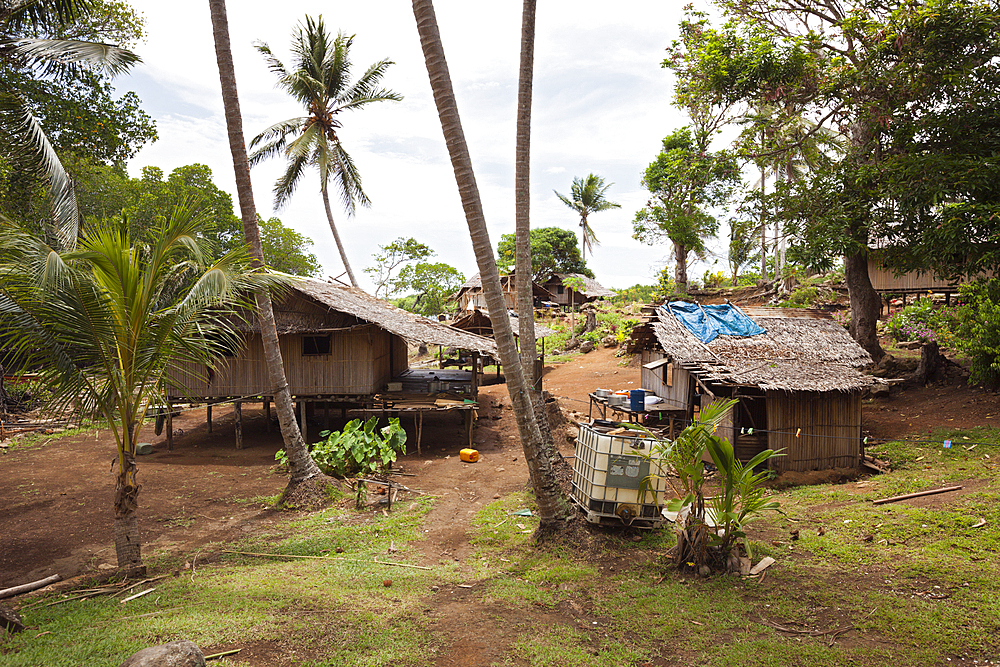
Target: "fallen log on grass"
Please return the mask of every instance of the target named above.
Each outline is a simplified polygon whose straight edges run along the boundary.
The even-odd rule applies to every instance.
[[[22,585],[0,590],[0,599],[12,597],[39,589],[62,579],[58,573],[44,579]]]

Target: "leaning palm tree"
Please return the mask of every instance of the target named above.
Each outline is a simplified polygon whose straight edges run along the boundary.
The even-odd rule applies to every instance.
[[[321,192],[328,221],[346,271],[353,286],[357,285],[334,221],[327,188],[333,179],[348,215],[354,214],[356,204],[371,205],[361,186],[361,179],[353,161],[341,144],[336,130],[342,126],[338,116],[341,112],[362,108],[374,102],[402,100],[402,95],[378,86],[392,61],[382,60],[369,67],[359,79],[352,83],[349,51],[354,38],[340,33],[333,39],[326,30],[322,18],[307,17],[292,34],[293,69],[288,69],[274,54],[265,42],[256,43],[256,48],[265,56],[270,70],[278,76],[278,87],[290,95],[306,109],[307,115],[276,123],[251,140],[250,166],[278,154],[288,159],[287,169],[274,185],[275,206],[279,208],[287,203],[306,169],[311,166],[319,170]]]
[[[114,535],[119,568],[132,568],[141,564],[137,514],[140,485],[137,480],[136,448],[143,422],[152,406],[164,403],[171,369],[190,361],[205,369],[238,341],[231,327],[236,307],[247,308],[244,296],[255,287],[276,282],[269,274],[252,273],[246,252],[232,252],[213,262],[202,235],[207,221],[181,205],[145,244],[132,239],[126,221],[95,227],[79,239],[75,250],[60,252],[26,230],[6,220],[0,224],[0,347],[26,367],[37,365],[55,412],[76,411],[80,417],[100,420],[108,426],[117,444],[117,473],[114,500]]]
[[[230,41],[225,0],[209,0],[209,4],[217,62],[220,74],[220,82],[244,235],[255,266],[259,269],[265,266],[244,137]],[[259,289],[255,295],[267,370],[285,448],[289,458],[290,481],[280,501],[285,502],[304,483],[321,478],[321,472],[311,457],[295,417],[294,407],[284,369],[270,294],[266,289]]]
[[[89,66],[113,74],[123,73],[140,60],[135,54],[111,45],[77,40],[41,38],[34,35],[57,33],[59,28],[71,23],[90,8],[88,0],[0,0],[0,69],[29,71],[38,76]],[[79,217],[72,181],[63,166],[23,91],[14,88],[0,90],[0,145],[5,146],[1,153],[20,167],[30,169],[48,184],[57,238],[64,247],[72,247],[78,233]]]
[[[588,222],[588,216],[593,213],[611,209],[620,208],[620,204],[607,200],[605,194],[614,183],[605,183],[603,178],[590,173],[586,178],[575,177],[573,181],[570,198],[554,190],[557,196],[561,201],[580,215],[581,237],[581,253],[583,261],[586,262],[586,250],[599,243],[593,231]]]
[[[460,193],[481,278],[501,362],[504,368],[508,390],[540,515],[540,534],[557,528],[569,508],[541,442],[541,437],[514,338],[501,288],[497,267],[483,212],[482,205],[460,119],[433,6],[432,0],[411,0],[435,102]]]

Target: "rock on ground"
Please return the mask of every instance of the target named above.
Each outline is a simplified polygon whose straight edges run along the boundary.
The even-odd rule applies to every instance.
[[[120,665],[120,667],[205,667],[206,663],[203,653],[197,645],[187,640],[179,640],[143,649],[133,655]]]

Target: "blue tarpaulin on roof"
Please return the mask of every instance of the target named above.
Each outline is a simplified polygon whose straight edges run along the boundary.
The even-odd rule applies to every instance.
[[[675,317],[700,341],[707,344],[719,335],[742,336],[748,337],[765,333],[767,331],[732,305],[704,305],[677,301],[661,306]]]

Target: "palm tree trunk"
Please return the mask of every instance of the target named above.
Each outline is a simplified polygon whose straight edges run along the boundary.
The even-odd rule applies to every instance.
[[[135,424],[123,423],[122,441],[118,461],[119,467],[114,496],[114,510],[115,514],[113,528],[118,567],[122,569],[132,569],[141,565],[140,541],[137,516],[139,485],[136,479],[137,467],[135,461]]]
[[[538,506],[541,532],[552,530],[570,509],[553,473],[551,462],[544,454],[540,434],[507,314],[493,251],[485,221],[478,189],[459,116],[434,10],[432,0],[411,0],[432,90],[458,185],[481,277],[501,361],[504,367],[508,389]]]
[[[233,157],[237,190],[245,236],[256,267],[263,267],[263,257],[244,138],[228,29],[225,0],[209,0],[210,9],[230,146]],[[295,418],[294,408],[285,374],[279,346],[270,295],[265,289],[255,294],[266,363],[286,452],[289,457],[290,487],[321,473],[309,454]]]
[[[321,191],[326,214],[332,232],[342,260],[352,286],[356,288],[359,287],[357,283],[349,263],[336,226],[333,217],[326,184],[324,183]]]
[[[555,455],[551,431],[545,410],[543,397],[540,388],[540,375],[535,372],[537,349],[534,324],[530,236],[530,134],[533,76],[533,49],[535,29],[535,14],[536,0],[524,0],[523,7],[516,138],[515,181],[516,226],[515,281],[519,319],[519,335],[521,364],[529,383],[531,396],[543,444],[547,450],[546,456],[552,459]]]
[[[581,252],[582,264],[585,265],[586,259],[587,233],[587,217],[586,213],[581,213]]]

